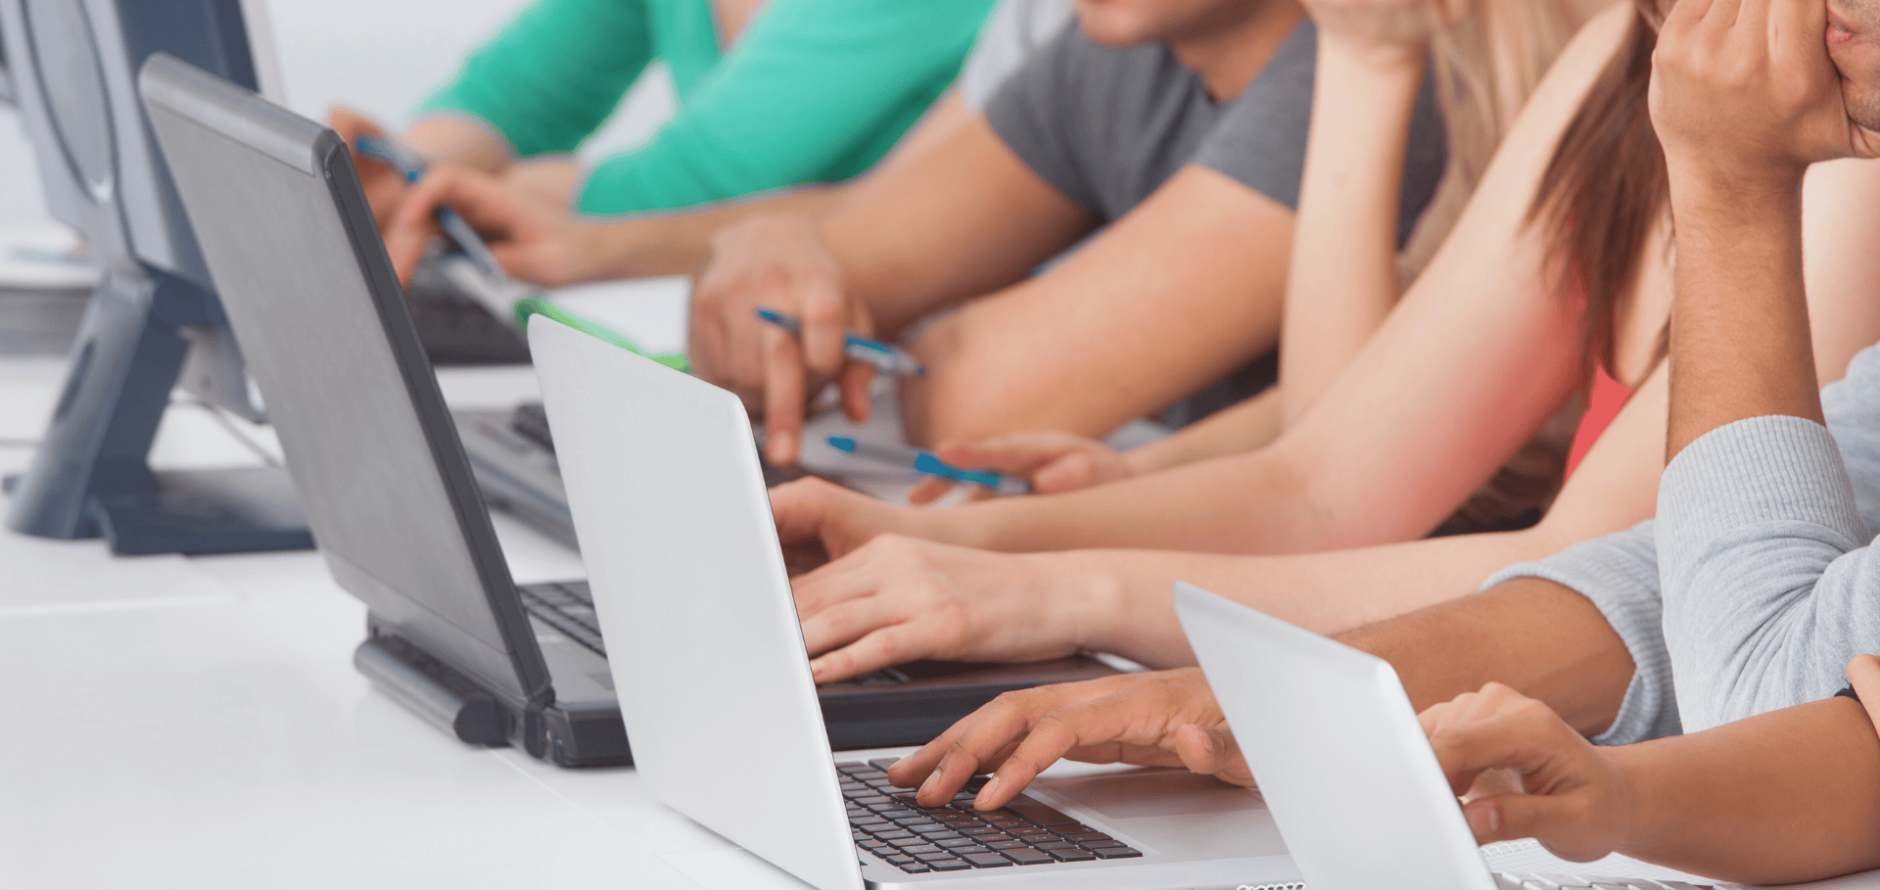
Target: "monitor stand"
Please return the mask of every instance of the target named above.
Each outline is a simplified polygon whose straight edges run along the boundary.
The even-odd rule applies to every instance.
[[[116,554],[217,553],[311,548],[314,543],[285,471],[278,468],[152,472],[146,458],[189,348],[183,328],[225,323],[213,296],[185,279],[141,265],[121,264],[106,269],[79,331],[68,376],[49,425],[27,473],[5,480],[12,499],[5,524],[27,535],[61,539],[105,537]]]

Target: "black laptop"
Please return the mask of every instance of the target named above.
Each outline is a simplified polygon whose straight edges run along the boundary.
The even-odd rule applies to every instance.
[[[631,757],[584,582],[518,587],[511,578],[455,426],[418,338],[343,141],[331,131],[176,60],[158,55],[147,64],[139,81],[151,119],[237,336],[268,407],[314,536],[335,580],[369,606],[368,635],[354,662],[379,688],[468,743],[521,746],[531,754],[567,766],[628,763]],[[1002,691],[1113,674],[1094,659],[1078,658],[1030,665],[995,667],[920,662],[820,690],[832,747],[839,749],[920,744]]]

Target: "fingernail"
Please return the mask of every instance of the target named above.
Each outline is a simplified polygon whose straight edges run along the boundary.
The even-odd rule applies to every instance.
[[[1472,830],[1476,836],[1483,837],[1491,835],[1499,829],[1501,820],[1498,807],[1490,805],[1471,809],[1468,814],[1468,820]]]
[[[898,769],[907,763],[913,755],[910,754],[898,760],[888,768],[891,770]]]
[[[975,799],[975,808],[989,808],[985,803],[995,793],[1000,781],[999,777],[995,773],[982,787]]]
[[[812,672],[813,680],[820,681],[827,668],[825,664],[822,660],[811,661],[810,667]]]
[[[1211,733],[1204,730],[1202,731],[1204,752],[1210,755],[1216,753],[1217,749],[1216,743]]]
[[[926,795],[937,787],[941,774],[941,769],[937,766],[934,770],[921,785],[917,791],[917,796],[922,796]]]

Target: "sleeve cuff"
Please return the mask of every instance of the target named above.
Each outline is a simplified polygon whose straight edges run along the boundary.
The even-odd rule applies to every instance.
[[[1681,577],[1718,542],[1744,526],[1772,522],[1799,522],[1831,529],[1845,538],[1850,549],[1867,537],[1835,438],[1822,425],[1799,417],[1774,415],[1741,420],[1715,429],[1688,445],[1667,467],[1661,481],[1658,508],[1660,554],[1666,578]]]
[[[1516,578],[1532,577],[1562,585],[1588,599],[1620,637],[1634,663],[1635,671],[1614,721],[1606,731],[1591,739],[1595,744],[1617,746],[1682,733],[1668,652],[1662,630],[1662,610],[1655,564],[1650,554],[1655,542],[1651,521],[1632,529],[1582,543],[1545,560],[1514,565],[1499,571],[1482,584],[1482,590]]]

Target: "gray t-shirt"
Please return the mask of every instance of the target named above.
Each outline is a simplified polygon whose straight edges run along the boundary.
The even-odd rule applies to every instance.
[[[1134,208],[1183,166],[1194,162],[1224,174],[1290,208],[1296,208],[1310,120],[1316,58],[1316,30],[1308,18],[1297,27],[1263,70],[1237,98],[1216,105],[1200,77],[1182,65],[1162,43],[1118,49],[1095,44],[1074,21],[1005,82],[986,107],[986,118],[996,133],[1033,171],[1075,202],[1112,221]],[[1432,91],[1426,83],[1417,107],[1408,144],[1401,207],[1400,238],[1406,237],[1439,183],[1446,161],[1444,134]]]
[[[973,112],[983,112],[991,98],[1010,75],[1039,50],[1050,43],[1072,17],[1071,0],[1002,0],[983,26],[973,48],[963,65],[956,83],[966,107]]]
[[[1160,43],[1118,49],[1095,44],[1075,20],[1006,80],[984,111],[995,133],[1036,173],[1071,200],[1112,222],[1137,206],[1184,165],[1196,163],[1226,175],[1290,209],[1296,209],[1310,120],[1316,60],[1316,28],[1304,19],[1244,92],[1223,104],[1212,101],[1201,78],[1182,64]],[[1439,183],[1446,165],[1445,133],[1431,87],[1426,80],[1417,105],[1408,142],[1400,208],[1399,243],[1406,239]],[[1276,353],[1269,353],[1160,414],[1162,422],[1180,427],[1262,391],[1277,379]]]

